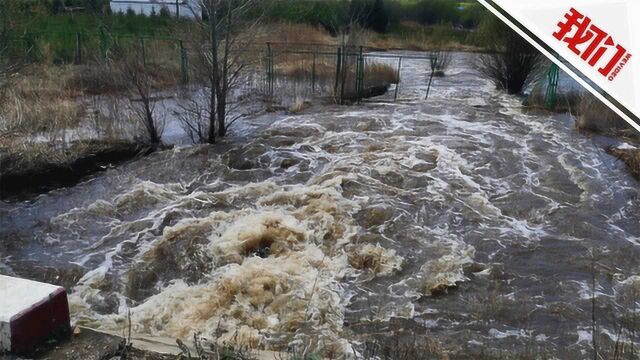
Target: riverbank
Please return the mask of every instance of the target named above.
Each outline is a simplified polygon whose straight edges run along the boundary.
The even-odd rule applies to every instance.
[[[608,152],[615,156],[626,164],[629,169],[636,178],[640,181],[640,149],[616,148],[609,148]]]
[[[594,138],[576,132],[572,116],[524,112],[520,99],[497,91],[470,66],[473,55],[457,52],[445,77],[436,80],[426,101],[427,74],[420,59],[407,59],[403,64],[406,78],[394,103],[392,93],[354,107],[320,103],[300,113],[281,113],[270,120],[247,118],[237,123],[241,130],[248,121],[261,122],[261,129],[213,146],[175,147],[103,172],[93,180],[25,202],[0,202],[0,268],[3,273],[66,284],[74,324],[120,333],[130,319],[133,333],[172,339],[190,339],[195,332],[241,346],[281,351],[296,346],[324,356],[349,353],[376,335],[408,342],[415,336],[454,359],[499,358],[534,346],[556,358],[578,358],[590,349],[592,295],[590,288],[596,260],[598,340],[603,351],[616,343],[606,336],[616,331],[633,288],[639,284],[638,183],[615,157],[606,154],[598,144],[621,146],[623,142],[605,136],[594,147]],[[592,255],[591,248],[607,250],[604,256]]]
[[[145,156],[155,151],[156,147],[127,142],[115,142],[85,141],[73,143],[63,149],[52,149],[46,144],[20,148],[0,148],[0,167],[2,171],[0,175],[0,200],[10,200],[25,199],[57,188],[73,186],[89,176],[130,160]]]

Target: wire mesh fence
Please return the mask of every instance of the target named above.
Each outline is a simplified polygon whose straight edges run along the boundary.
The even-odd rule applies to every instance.
[[[554,111],[575,111],[587,92],[582,86],[565,72],[561,70],[559,66],[553,63],[547,63],[544,67],[536,80],[527,91],[527,104],[533,107],[542,107]],[[570,64],[564,64],[570,67]]]
[[[376,53],[373,49],[361,46],[338,46],[311,44],[281,43],[267,43],[265,55],[265,89],[267,94],[274,96],[302,97],[329,96],[341,103],[359,101],[384,94],[393,88],[393,100],[398,99],[398,91],[402,76],[402,60],[408,58],[422,63],[425,71],[429,70],[431,55],[405,55]]]
[[[380,53],[363,46],[346,46],[306,43],[284,43],[269,42],[262,44],[253,44],[245,48],[232,50],[240,54],[242,87],[262,94],[275,100],[286,100],[293,101],[318,97],[329,97],[340,103],[354,102],[391,92],[395,101],[398,97],[402,73],[403,60],[410,59],[424,63],[424,68],[427,72],[433,55],[404,55]],[[164,84],[174,81],[175,85],[206,84],[210,68],[210,61],[207,57],[207,45],[194,40],[187,40],[166,36],[145,36],[113,34],[101,28],[98,32],[56,33],[29,33],[11,41],[10,53],[27,57],[33,61],[49,61],[53,63],[98,66],[107,62],[116,62],[121,58],[135,58],[146,67],[155,69],[154,73],[165,78]]]

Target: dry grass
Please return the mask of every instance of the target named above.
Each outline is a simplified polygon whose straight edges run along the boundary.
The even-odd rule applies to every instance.
[[[447,351],[439,341],[427,336],[418,336],[413,333],[394,333],[390,334],[375,334],[357,347],[361,358],[367,360],[377,359],[386,360],[416,360],[420,359],[449,360],[449,355]]]
[[[303,99],[301,98],[296,98],[293,104],[289,107],[288,112],[292,114],[297,114],[302,112],[308,109],[312,106],[311,102]]]
[[[462,44],[458,42],[450,41],[443,42],[434,40],[426,36],[417,35],[411,38],[389,35],[386,36],[378,35],[369,42],[369,46],[373,48],[395,50],[427,51],[438,50],[469,52],[479,52],[481,49],[475,46]]]
[[[336,79],[336,58],[332,57],[317,57],[314,62],[311,54],[305,54],[278,58],[274,66],[275,74],[278,79],[291,83],[294,88],[296,84],[305,83],[309,89],[315,77],[315,87],[320,94],[330,94],[338,98],[348,100],[355,100],[356,68],[356,56],[350,56],[344,63],[344,67],[338,79],[338,88],[334,87]],[[364,84],[364,97],[381,95],[390,84],[397,84],[399,80],[397,69],[394,65],[367,59],[365,63]],[[297,97],[298,93],[291,95]]]
[[[64,90],[64,78],[61,74],[61,70],[47,67],[30,68],[30,75],[16,79],[8,91],[3,94],[3,100],[0,106],[0,134],[6,141],[17,138],[33,137],[38,135],[43,136],[48,140],[54,141],[63,136],[63,130],[78,126],[84,113],[83,106],[74,99],[75,92]]]
[[[118,157],[118,152],[129,151],[133,145],[125,140],[131,138],[131,127],[123,126],[123,119],[114,118],[112,110],[89,112],[87,107],[88,102],[81,98],[83,90],[70,79],[77,75],[76,70],[86,67],[76,68],[69,66],[57,66],[41,64],[32,66],[22,74],[12,79],[10,86],[1,94],[0,109],[0,165],[3,179],[8,182],[2,185],[3,196],[11,194],[13,190],[22,191],[21,184],[14,182],[25,174],[36,174],[40,171],[58,171],[52,169],[64,169],[82,159],[97,153]],[[47,182],[46,174],[29,180],[34,183]],[[108,72],[103,71],[100,77],[112,81]],[[89,168],[85,163],[80,167],[82,171]],[[128,138],[122,135],[128,130]]]
[[[458,51],[481,51],[478,46],[466,45],[454,40],[442,40],[440,35],[429,33],[423,25],[413,22],[403,22],[402,26],[410,30],[408,34],[396,33],[380,34],[368,31],[363,32],[364,38],[357,41],[369,47],[381,49],[425,51],[437,50]],[[346,41],[341,34],[333,38],[330,33],[322,27],[305,24],[279,22],[263,24],[259,32],[261,35],[255,38],[255,44],[265,44],[265,42],[299,44],[311,44],[329,46],[337,46]]]
[[[106,66],[101,64],[83,65],[76,67],[65,75],[64,81],[66,90],[73,93],[81,93],[90,95],[113,94],[123,92],[127,90],[127,84],[123,82],[117,70],[121,65],[117,62]],[[178,85],[180,77],[180,67],[170,63],[159,63],[157,64],[150,64],[146,68],[154,82],[153,86],[158,90]]]
[[[66,80],[65,89],[72,90],[89,94],[97,94],[114,93],[125,90],[125,86],[120,82],[114,71],[108,67],[100,65],[82,65],[76,67],[66,75]]]
[[[541,85],[542,82],[538,82],[531,91],[531,93],[527,96],[525,104],[529,109],[539,111],[550,111],[558,113],[572,113],[577,112],[581,101],[584,95],[580,92],[576,91],[571,91],[564,93],[558,92],[555,107],[549,109],[546,96],[546,84]]]
[[[370,62],[365,65],[365,86],[375,86],[384,85],[395,84],[399,83],[399,79],[398,74],[396,68],[386,63]]]
[[[590,94],[586,93],[580,98],[576,111],[576,128],[580,130],[584,130],[603,133],[615,133],[629,129],[629,125],[618,115],[599,100]]]
[[[298,43],[324,45],[337,45],[337,39],[332,37],[327,31],[320,27],[307,24],[288,23],[284,22],[263,24],[258,32],[260,35],[255,38],[255,43],[264,44],[267,42],[278,43]]]
[[[117,59],[107,64],[97,62],[90,64],[77,66],[69,65],[55,65],[45,62],[30,66],[28,70],[11,79],[11,83],[0,96],[0,134],[4,141],[0,145],[30,143],[35,136],[53,142],[64,142],[64,131],[84,125],[83,120],[91,118],[85,112],[85,105],[81,99],[83,95],[112,94],[122,93],[127,90],[127,86],[117,74],[119,63]],[[169,44],[147,47],[148,54],[166,53],[153,61],[149,60],[146,68],[153,79],[153,88],[158,90],[177,85],[180,74],[179,64],[168,56],[173,50]],[[130,54],[136,52],[124,52]]]
[[[365,86],[377,86],[382,85],[397,84],[399,81],[397,70],[394,66],[385,63],[369,61],[365,65]],[[302,60],[295,60],[291,62],[284,62],[277,64],[275,69],[277,74],[286,78],[298,80],[311,79],[313,72],[313,63],[309,58]],[[315,67],[315,75],[317,80],[330,80],[335,78],[336,68],[335,62],[325,61],[319,62],[317,61]],[[355,68],[351,66],[349,69],[347,84],[355,81]]]
[[[32,169],[52,165],[60,165],[68,163],[88,151],[91,146],[87,143],[78,143],[73,146],[62,148],[52,150],[51,144],[45,143],[17,143],[12,146],[6,147],[0,147],[0,166],[5,174],[18,173]]]
[[[608,151],[611,154],[617,157],[625,163],[635,177],[640,180],[640,149],[627,149],[609,148]]]
[[[304,59],[290,60],[288,58],[286,62],[281,62],[275,65],[275,70],[276,74],[287,78],[300,80],[305,79],[311,79],[313,72],[313,62],[307,55]],[[335,61],[332,62],[325,58],[321,60],[317,60],[315,66],[315,73],[317,78],[330,78],[335,76]]]
[[[457,51],[476,52],[481,50],[481,48],[471,45],[462,44],[461,42],[449,39],[447,37],[437,33],[437,28],[435,34],[428,31],[427,27],[418,23],[407,21],[400,25],[408,31],[400,33],[375,34],[368,43],[369,46],[384,49],[398,49],[418,51],[429,51],[436,50]]]

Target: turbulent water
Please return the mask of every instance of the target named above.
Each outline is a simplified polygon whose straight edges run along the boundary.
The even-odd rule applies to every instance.
[[[450,354],[490,353],[495,348],[519,353],[534,346],[563,358],[583,358],[591,348],[592,277],[595,273],[597,326],[603,348],[614,341],[632,309],[634,288],[640,295],[640,187],[620,162],[603,152],[602,146],[616,141],[576,133],[569,117],[523,113],[518,99],[499,93],[468,66],[471,55],[457,54],[446,78],[437,79],[428,100],[424,100],[426,77],[421,61],[405,61],[399,102],[390,102],[391,94],[358,106],[317,106],[298,115],[272,114],[245,121],[236,136],[219,145],[175,148],[111,170],[73,188],[58,190],[26,203],[0,203],[0,272],[62,284],[69,289],[72,315],[76,323],[104,329],[123,330],[129,311],[134,332],[185,338],[197,330],[208,336],[261,348],[284,349],[296,346],[353,354],[357,344],[373,334],[429,336]],[[623,343],[631,335],[621,332]]]

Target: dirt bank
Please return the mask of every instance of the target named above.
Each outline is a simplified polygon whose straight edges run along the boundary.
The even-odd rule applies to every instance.
[[[57,150],[49,149],[44,153],[37,156],[29,156],[17,150],[0,149],[0,199],[21,199],[32,195],[46,192],[56,188],[72,186],[92,174],[134,158],[147,155],[156,150],[152,147],[128,142],[107,143],[95,141],[73,144],[61,154],[56,154]]]
[[[609,148],[608,151],[611,154],[617,157],[625,163],[631,172],[636,178],[640,180],[640,149],[627,149],[613,148]]]

